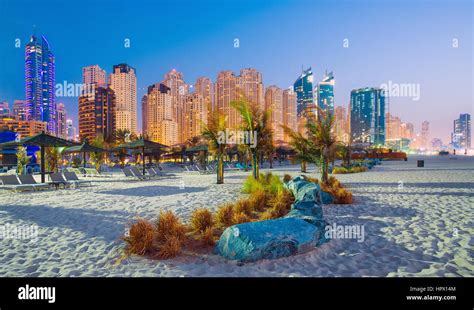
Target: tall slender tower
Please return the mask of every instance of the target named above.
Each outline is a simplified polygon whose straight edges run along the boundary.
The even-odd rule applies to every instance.
[[[283,92],[283,124],[288,127],[295,131],[297,130],[297,120],[296,95],[292,89],[285,89]],[[283,142],[289,143],[292,139],[285,133],[283,133]]]
[[[245,68],[240,70],[240,74],[239,81],[240,85],[240,89],[250,103],[256,104],[262,109],[265,107],[264,90],[262,79],[262,74],[253,68]]]
[[[174,111],[173,106],[173,99],[171,93],[171,89],[166,85],[162,83],[157,83],[148,87],[148,93],[142,97],[142,120],[143,132],[150,140],[164,144],[169,146],[178,143],[178,123],[172,119]]]
[[[101,68],[97,65],[93,65],[91,66],[83,67],[82,70],[82,78],[83,84],[87,85],[90,84],[95,84],[100,87],[107,87],[106,72],[105,70]]]
[[[57,125],[56,136],[65,139],[67,139],[67,134],[66,115],[66,111],[65,107],[63,103],[58,103],[56,108],[56,112],[57,116],[56,115]]]
[[[385,144],[385,97],[382,90],[378,88],[362,88],[360,89],[355,89],[351,91],[351,107],[350,105],[351,122],[350,126],[351,130],[351,137],[354,143],[368,143],[368,144],[381,146]]]
[[[137,83],[136,72],[134,68],[126,64],[113,65],[113,71],[109,77],[109,82],[110,88],[114,91],[116,104],[116,130],[129,130],[131,134],[137,134]]]
[[[169,92],[171,96],[172,102],[172,115],[171,120],[177,123],[178,127],[178,136],[177,143],[181,143],[184,142],[184,133],[183,129],[184,117],[184,113],[183,113],[186,95],[188,94],[189,89],[188,85],[184,82],[183,74],[175,69],[173,69],[166,73],[164,79],[161,83],[165,85],[169,88]]]
[[[317,90],[317,98],[318,106],[321,110],[331,113],[329,114],[334,114],[334,86],[335,82],[334,77],[332,72],[326,73],[322,81],[318,83]]]
[[[38,39],[34,34],[25,48],[25,92],[27,111],[27,119],[32,120],[39,121],[48,123],[46,127],[48,132],[54,135],[57,133],[55,94],[55,59],[45,35]]]
[[[265,110],[270,112],[270,123],[273,133],[273,141],[277,142],[278,141],[283,141],[283,130],[281,126],[283,123],[283,91],[278,87],[274,85],[267,87],[265,94]]]
[[[229,128],[233,129],[240,128],[242,120],[240,116],[236,110],[231,106],[231,102],[239,99],[239,81],[239,77],[235,75],[232,71],[219,71],[215,84],[216,98],[216,103],[217,107],[227,118],[227,124]]]

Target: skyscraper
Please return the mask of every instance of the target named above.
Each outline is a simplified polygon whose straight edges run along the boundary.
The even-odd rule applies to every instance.
[[[6,115],[10,115],[10,110],[9,105],[7,101],[2,101],[4,102],[0,102],[0,116]]]
[[[79,126],[79,138],[82,142],[87,138],[90,142],[99,136],[105,139],[111,136],[116,129],[116,104],[114,91],[109,86],[108,88],[100,87],[95,84],[90,84],[92,86],[90,91],[84,91],[82,95],[79,98],[79,114],[78,118]]]
[[[240,89],[246,98],[250,103],[258,105],[262,109],[264,108],[265,104],[264,94],[264,90],[262,78],[262,74],[253,68],[245,68],[240,70],[240,74],[239,79]]]
[[[116,103],[115,113],[116,115],[116,130],[129,130],[131,134],[137,134],[137,83],[136,72],[134,68],[126,64],[113,65],[113,71],[109,76],[109,86],[114,91]]]
[[[225,115],[227,116],[227,123],[228,127],[234,129],[238,128],[242,125],[241,118],[238,112],[232,107],[230,103],[240,98],[239,89],[239,77],[235,75],[232,71],[223,71],[219,72],[215,83],[216,101],[217,108]]]
[[[422,123],[420,139],[420,147],[423,149],[428,149],[429,147],[429,140],[430,136],[429,127],[429,122],[427,121],[422,122]]]
[[[351,121],[350,125],[351,131],[351,136],[354,143],[367,143],[375,145],[385,145],[385,97],[380,88],[363,88],[359,89],[351,90]]]
[[[99,65],[94,65],[90,66],[87,66],[82,68],[82,83],[85,85],[91,84],[95,84],[100,87],[107,87],[106,71],[98,66]]]
[[[184,135],[183,128],[184,116],[183,112],[185,101],[186,96],[188,93],[189,89],[188,85],[184,82],[184,78],[183,74],[175,69],[173,69],[165,74],[165,78],[161,83],[165,85],[169,88],[169,95],[171,96],[172,104],[172,116],[168,119],[177,123],[178,133],[178,138],[176,143],[180,143],[184,141]]]
[[[335,82],[334,77],[332,72],[326,73],[322,81],[318,83],[317,88],[317,97],[318,107],[324,111],[329,111],[330,114],[334,114],[334,86]]]
[[[67,140],[74,141],[76,140],[76,129],[73,125],[73,120],[71,119],[67,119],[66,123],[67,129]]]
[[[297,120],[296,95],[292,89],[285,89],[283,92],[283,124],[288,127],[295,131],[297,130]],[[289,143],[292,139],[283,131],[283,142]]]
[[[66,116],[66,111],[65,107],[63,103],[58,103],[56,109],[56,119],[57,123],[56,136],[65,139],[67,139],[67,135]]]
[[[20,121],[27,121],[28,117],[28,109],[27,102],[24,100],[14,100],[13,109],[13,115]]]
[[[28,115],[27,119],[39,121],[47,123],[47,132],[55,135],[57,127],[56,122],[55,85],[55,59],[48,42],[44,35],[39,39],[33,35],[25,48],[25,89]]]
[[[201,95],[208,106],[209,104],[211,108],[214,108],[215,95],[214,92],[214,86],[210,78],[204,77],[199,77],[196,82],[195,85],[195,93]]]
[[[452,139],[452,144],[453,148],[460,149],[471,149],[471,118],[470,114],[466,113],[464,114],[460,114],[459,118],[454,120],[453,125]]]
[[[400,118],[392,115],[390,113],[386,113],[386,140],[397,140],[402,138],[402,123]]]
[[[347,127],[348,127],[347,122],[347,113],[345,108],[341,106],[339,106],[335,108],[334,118],[335,116],[335,133],[338,141],[347,143],[349,141],[349,137]]]
[[[264,88],[262,80],[262,75],[256,69],[250,68],[245,68],[240,71],[240,75],[236,76],[232,71],[223,71],[219,72],[215,83],[215,103],[218,109],[227,116],[227,120],[229,128],[235,129],[240,127],[242,123],[242,118],[235,108],[232,107],[230,103],[233,101],[239,100],[243,96],[250,104],[256,104],[259,108],[263,109],[265,105],[264,93]]]
[[[314,106],[313,93],[313,74],[310,67],[302,72],[302,73],[297,79],[294,83],[293,88],[296,94],[297,98],[297,109],[298,117],[304,117],[308,111],[315,112]]]
[[[270,111],[270,123],[273,133],[273,142],[279,141],[283,141],[283,130],[281,126],[283,123],[283,91],[278,87],[273,85],[266,88],[265,95],[265,111]]]
[[[148,93],[142,97],[142,118],[143,134],[147,135],[150,140],[167,145],[173,145],[178,143],[178,123],[173,118],[174,115],[173,98],[170,87],[162,83],[157,83],[148,87]]]
[[[208,116],[208,104],[202,95],[196,92],[197,93],[187,94],[184,109],[184,120],[183,127],[184,141],[193,137],[200,136],[204,126],[207,124]]]

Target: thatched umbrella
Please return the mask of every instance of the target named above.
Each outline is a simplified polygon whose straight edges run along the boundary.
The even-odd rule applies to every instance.
[[[87,140],[82,143],[82,144],[69,147],[64,150],[63,153],[82,153],[83,155],[83,166],[85,169],[86,165],[86,153],[92,153],[90,152],[97,153],[109,152],[111,151],[98,147],[89,144]]]
[[[44,183],[45,181],[45,147],[65,147],[77,145],[75,142],[70,141],[53,136],[43,132],[33,136],[26,137],[17,141],[7,142],[0,144],[0,148],[7,148],[16,147],[24,145],[34,145],[40,147],[41,159],[41,182]]]
[[[134,141],[127,143],[119,145],[113,149],[115,150],[126,149],[140,149],[142,154],[143,170],[143,174],[145,174],[145,155],[150,155],[158,153],[167,148],[167,146],[162,144],[145,139],[139,139]]]

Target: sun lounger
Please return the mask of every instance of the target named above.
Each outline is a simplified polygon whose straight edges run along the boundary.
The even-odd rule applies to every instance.
[[[147,175],[150,177],[156,178],[162,176],[161,172],[160,174],[156,173],[156,171],[154,169],[150,168],[148,169],[146,169]]]
[[[184,166],[184,167],[186,171],[184,171],[185,173],[190,174],[199,174],[199,171],[196,170],[192,167],[194,166]]]
[[[57,188],[61,185],[65,186],[64,187],[64,188],[68,185],[70,186],[75,184],[72,182],[67,181],[63,176],[62,173],[52,173],[49,175],[51,180],[49,183],[53,185]]]
[[[30,185],[32,186],[34,190],[41,189],[48,189],[50,188],[50,184],[46,183],[37,183],[33,176],[34,175],[28,174],[26,175],[19,175],[18,177],[22,185]]]
[[[195,165],[194,167],[196,170],[197,171],[201,174],[210,174],[210,172],[206,170],[204,170],[198,167],[198,165]]]
[[[84,174],[81,170],[80,168],[75,168],[69,167],[65,169],[65,171],[72,172],[78,175],[84,175]]]
[[[133,175],[138,178],[141,179],[149,179],[150,177],[146,175],[143,175],[141,171],[136,167],[130,167],[130,169]]]
[[[34,188],[32,185],[22,184],[20,182],[16,175],[6,175],[4,176],[0,176],[0,181],[2,184],[1,188],[15,191],[30,190],[34,190]]]
[[[132,167],[126,167],[122,170],[126,177],[132,178],[136,178],[140,180],[146,180],[146,177],[143,176],[141,177],[137,175],[132,172]]]
[[[78,186],[79,186],[82,184],[88,184],[89,186],[93,186],[92,185],[91,181],[87,180],[81,180],[77,177],[76,173],[72,172],[64,172],[65,181],[70,182]]]
[[[236,167],[232,167],[229,163],[226,163],[225,169],[229,171],[240,171],[241,169]]]

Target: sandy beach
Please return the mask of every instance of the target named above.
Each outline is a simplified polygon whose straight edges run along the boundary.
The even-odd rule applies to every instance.
[[[474,221],[473,217],[474,195],[474,157],[457,156],[425,157],[425,168],[416,168],[416,160],[422,157],[411,156],[408,161],[388,161],[364,173],[336,176],[354,193],[354,205],[324,205],[324,215],[329,224],[346,225],[363,225],[365,233],[365,240],[347,239],[334,239],[313,251],[292,257],[244,264],[226,260],[216,255],[179,257],[171,260],[151,260],[133,256],[118,262],[123,252],[124,243],[120,239],[129,223],[140,216],[154,221],[161,210],[172,210],[186,222],[194,209],[204,207],[215,210],[220,204],[231,201],[242,195],[240,189],[243,181],[250,172],[237,172],[225,173],[225,185],[215,185],[216,175],[194,175],[179,173],[161,179],[146,181],[131,181],[118,176],[110,178],[92,178],[92,187],[20,193],[0,192],[0,225],[38,225],[38,237],[34,240],[0,239],[0,276],[104,277],[158,277],[162,276],[183,277],[205,276],[216,277],[261,276],[294,277],[359,277],[363,276],[388,277],[419,276],[474,276]],[[281,166],[276,165],[272,172],[279,175],[287,173],[295,176],[299,174],[299,166]],[[317,176],[313,166],[308,175]]]

